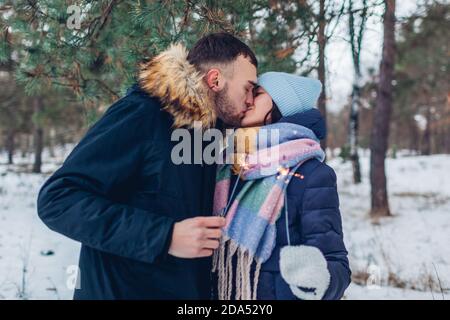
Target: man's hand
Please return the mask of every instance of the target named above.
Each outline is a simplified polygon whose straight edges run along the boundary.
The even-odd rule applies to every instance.
[[[174,224],[171,244],[169,250],[169,254],[181,258],[195,258],[211,256],[213,252],[213,250],[219,248],[219,241],[222,233],[221,229],[225,224],[225,219],[222,217],[197,217],[184,220]]]

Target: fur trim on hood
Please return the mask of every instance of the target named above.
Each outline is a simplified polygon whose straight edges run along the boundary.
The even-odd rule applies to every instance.
[[[209,90],[204,82],[200,73],[187,59],[187,50],[182,44],[174,44],[148,62],[143,64],[139,73],[139,81],[141,88],[151,95],[160,99],[164,110],[170,113],[174,119],[174,127],[177,128],[183,127],[192,128],[195,121],[202,121],[202,128],[208,128],[214,125],[216,120],[216,114],[213,101],[212,101]]]

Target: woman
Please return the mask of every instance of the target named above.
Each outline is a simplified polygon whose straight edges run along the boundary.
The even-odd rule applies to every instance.
[[[225,216],[227,221],[220,247],[214,254],[213,271],[218,273],[218,299],[340,299],[350,282],[350,271],[343,237],[335,172],[323,162],[324,154],[318,141],[326,136],[325,122],[315,106],[322,87],[320,81],[279,72],[269,72],[260,76],[254,92],[254,106],[249,108],[242,121],[242,128],[235,132],[234,164],[221,166],[218,171],[214,203],[215,214]]]

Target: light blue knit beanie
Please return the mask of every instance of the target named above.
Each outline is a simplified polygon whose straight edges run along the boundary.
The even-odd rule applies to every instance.
[[[315,79],[290,74],[282,72],[267,72],[259,76],[258,80],[258,84],[266,90],[278,107],[283,116],[288,116],[315,108],[322,89],[322,85],[320,81]]]

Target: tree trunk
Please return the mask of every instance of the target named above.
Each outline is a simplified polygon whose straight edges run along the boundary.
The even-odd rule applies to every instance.
[[[431,112],[430,107],[427,106],[426,111],[426,124],[423,136],[422,154],[425,155],[430,155],[431,153]]]
[[[35,119],[33,136],[34,158],[34,162],[32,172],[35,173],[41,173],[42,158],[43,144],[43,130],[39,120]],[[39,97],[35,97],[33,100],[33,106],[34,114],[37,115],[42,111],[42,99]]]
[[[385,158],[388,145],[389,130],[392,107],[392,92],[393,90],[392,83],[394,71],[395,45],[395,0],[385,0],[384,31],[382,57],[380,65],[380,78],[371,134],[371,160],[370,167],[371,189],[371,217],[385,216],[389,216],[390,212],[388,200],[387,185],[385,169]]]
[[[318,69],[318,77],[322,84],[322,91],[318,101],[318,107],[325,121],[326,126],[327,125],[326,96],[326,81],[325,56],[326,42],[325,29],[326,25],[325,12],[325,0],[320,0],[319,24],[318,35],[319,62]],[[327,138],[325,137],[321,142],[321,146],[323,150],[326,150],[327,144]]]
[[[410,131],[409,138],[409,148],[412,152],[412,150],[416,153],[420,152],[419,151],[419,144],[418,146],[419,140],[419,136],[417,127],[416,123],[414,119],[408,121],[409,133]]]
[[[20,137],[20,144],[21,156],[22,158],[26,158],[27,152],[27,138],[28,140],[27,134],[22,134]]]
[[[450,153],[450,124],[445,126],[444,125],[445,130],[444,141],[444,145],[446,146],[445,150],[446,153]],[[450,121],[448,122],[450,123]]]
[[[55,139],[56,133],[55,128],[51,128],[49,132],[49,135],[47,140],[47,144],[49,152],[49,156],[52,158],[54,158],[56,157],[55,150]]]
[[[364,6],[359,23],[356,23],[355,19],[355,15],[352,11],[353,5],[353,1],[349,1],[349,8],[350,12],[349,19],[349,31],[350,37],[352,58],[354,70],[354,75],[351,98],[351,108],[349,116],[349,135],[348,135],[350,151],[350,158],[352,162],[353,172],[353,180],[355,184],[361,183],[361,174],[358,150],[359,142],[359,121],[360,95],[361,81],[362,79],[360,63],[361,51],[361,47],[367,19],[367,3],[363,1]]]
[[[6,147],[8,155],[8,164],[13,164],[13,159],[15,147],[15,134],[14,129],[9,129],[7,132],[6,143]]]
[[[352,95],[351,109],[350,114],[350,130],[349,134],[350,154],[350,158],[352,162],[353,172],[353,179],[355,184],[361,183],[361,174],[359,157],[358,150],[358,143],[359,115],[360,93],[360,89],[359,85],[361,77],[360,72],[357,70],[355,74],[355,78],[353,86]]]

